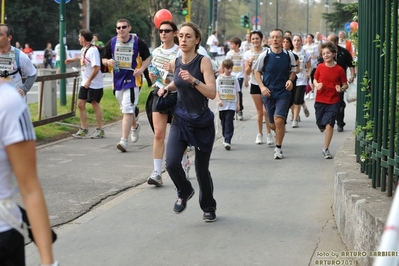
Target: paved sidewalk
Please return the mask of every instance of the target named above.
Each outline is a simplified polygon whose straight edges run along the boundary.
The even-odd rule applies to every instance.
[[[172,210],[176,195],[173,184],[165,171],[163,175],[165,186],[161,188],[150,187],[145,182],[153,168],[152,157],[152,146],[153,134],[143,113],[140,118],[141,126],[140,139],[136,144],[128,143],[128,153],[121,153],[115,147],[120,137],[120,122],[105,128],[106,138],[98,140],[86,139],[75,140],[71,138],[38,148],[39,175],[41,179],[49,209],[51,221],[60,237],[54,245],[56,258],[63,265],[277,265],[314,265],[314,260],[322,258],[318,252],[338,252],[346,250],[337,231],[331,208],[334,173],[334,160],[325,160],[321,154],[324,135],[319,132],[315,124],[313,101],[307,101],[311,116],[305,119],[302,111],[298,129],[291,128],[291,123],[287,124],[287,133],[283,144],[284,160],[273,160],[273,146],[255,144],[256,128],[254,107],[247,89],[244,93],[244,121],[237,121],[231,151],[225,151],[219,131],[211,159],[211,171],[214,181],[218,220],[212,224],[202,223],[202,213],[198,204],[198,189],[193,164],[189,175],[197,194],[188,203],[187,211],[177,216]],[[348,104],[345,132],[339,133],[335,132],[330,150],[334,155],[354,129],[355,104]],[[27,248],[27,265],[37,265],[39,261],[35,247],[31,243]],[[194,152],[190,152],[190,161],[194,161]],[[210,102],[213,109],[216,103]]]

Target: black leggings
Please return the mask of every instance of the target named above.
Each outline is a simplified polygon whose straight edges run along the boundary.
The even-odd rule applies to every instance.
[[[190,195],[193,189],[190,181],[186,177],[181,164],[182,157],[188,145],[187,141],[179,141],[179,129],[175,121],[172,121],[167,143],[165,160],[168,173],[172,180],[177,190],[178,197],[180,198],[187,199]],[[216,210],[216,202],[213,196],[213,183],[209,167],[211,152],[203,152],[196,148],[195,149],[195,170],[200,191],[199,192],[199,200],[201,209],[205,212],[212,212]]]
[[[0,233],[0,266],[25,266],[25,257],[24,242],[24,238],[19,232],[13,229]]]

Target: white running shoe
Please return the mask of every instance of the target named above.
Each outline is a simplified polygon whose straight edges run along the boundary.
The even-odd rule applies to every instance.
[[[273,145],[275,143],[273,135],[270,133],[268,134],[267,135],[267,145]]]
[[[274,159],[283,159],[283,153],[281,149],[276,147],[274,150]]]
[[[292,128],[298,128],[298,120],[294,120],[292,124]]]
[[[139,139],[139,135],[140,129],[141,127],[139,123],[137,123],[137,127],[135,130],[132,126],[131,131],[131,141],[134,143],[138,141]]]
[[[310,98],[311,100],[314,99],[314,93],[312,92],[308,93],[310,94]]]
[[[223,145],[224,143],[224,147],[226,150],[230,150],[231,148],[231,144],[224,142]]]
[[[258,133],[256,137],[256,139],[255,143],[258,144],[262,144],[263,142],[263,134],[259,133]]]
[[[125,139],[121,139],[119,143],[118,143],[116,147],[118,147],[116,148],[123,152],[126,152],[127,150],[127,140]]]
[[[163,183],[161,175],[155,170],[154,170],[151,175],[147,180],[147,183],[150,185],[156,185],[154,186],[159,187],[163,185]]]

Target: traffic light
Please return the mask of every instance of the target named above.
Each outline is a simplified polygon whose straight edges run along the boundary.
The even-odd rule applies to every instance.
[[[241,15],[240,18],[240,26],[243,27],[244,27],[244,15]]]
[[[188,15],[188,4],[187,0],[182,0],[180,1],[181,5],[181,15],[186,16]]]
[[[250,28],[250,26],[249,17],[246,15],[241,15],[240,18],[240,26],[244,27],[245,28]]]
[[[249,17],[245,15],[244,18],[244,28],[250,28],[250,26]]]

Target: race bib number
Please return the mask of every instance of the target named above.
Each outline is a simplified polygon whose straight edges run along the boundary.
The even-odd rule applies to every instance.
[[[226,78],[222,78],[219,82],[219,92],[220,98],[224,101],[234,102],[235,100],[236,95],[235,88],[235,79],[234,79],[230,77],[224,77]]]
[[[119,68],[123,69],[127,69],[131,70],[132,62],[133,51],[134,39],[132,42],[124,43],[123,43],[119,41],[116,42],[115,51],[115,60],[120,63],[119,64]]]

